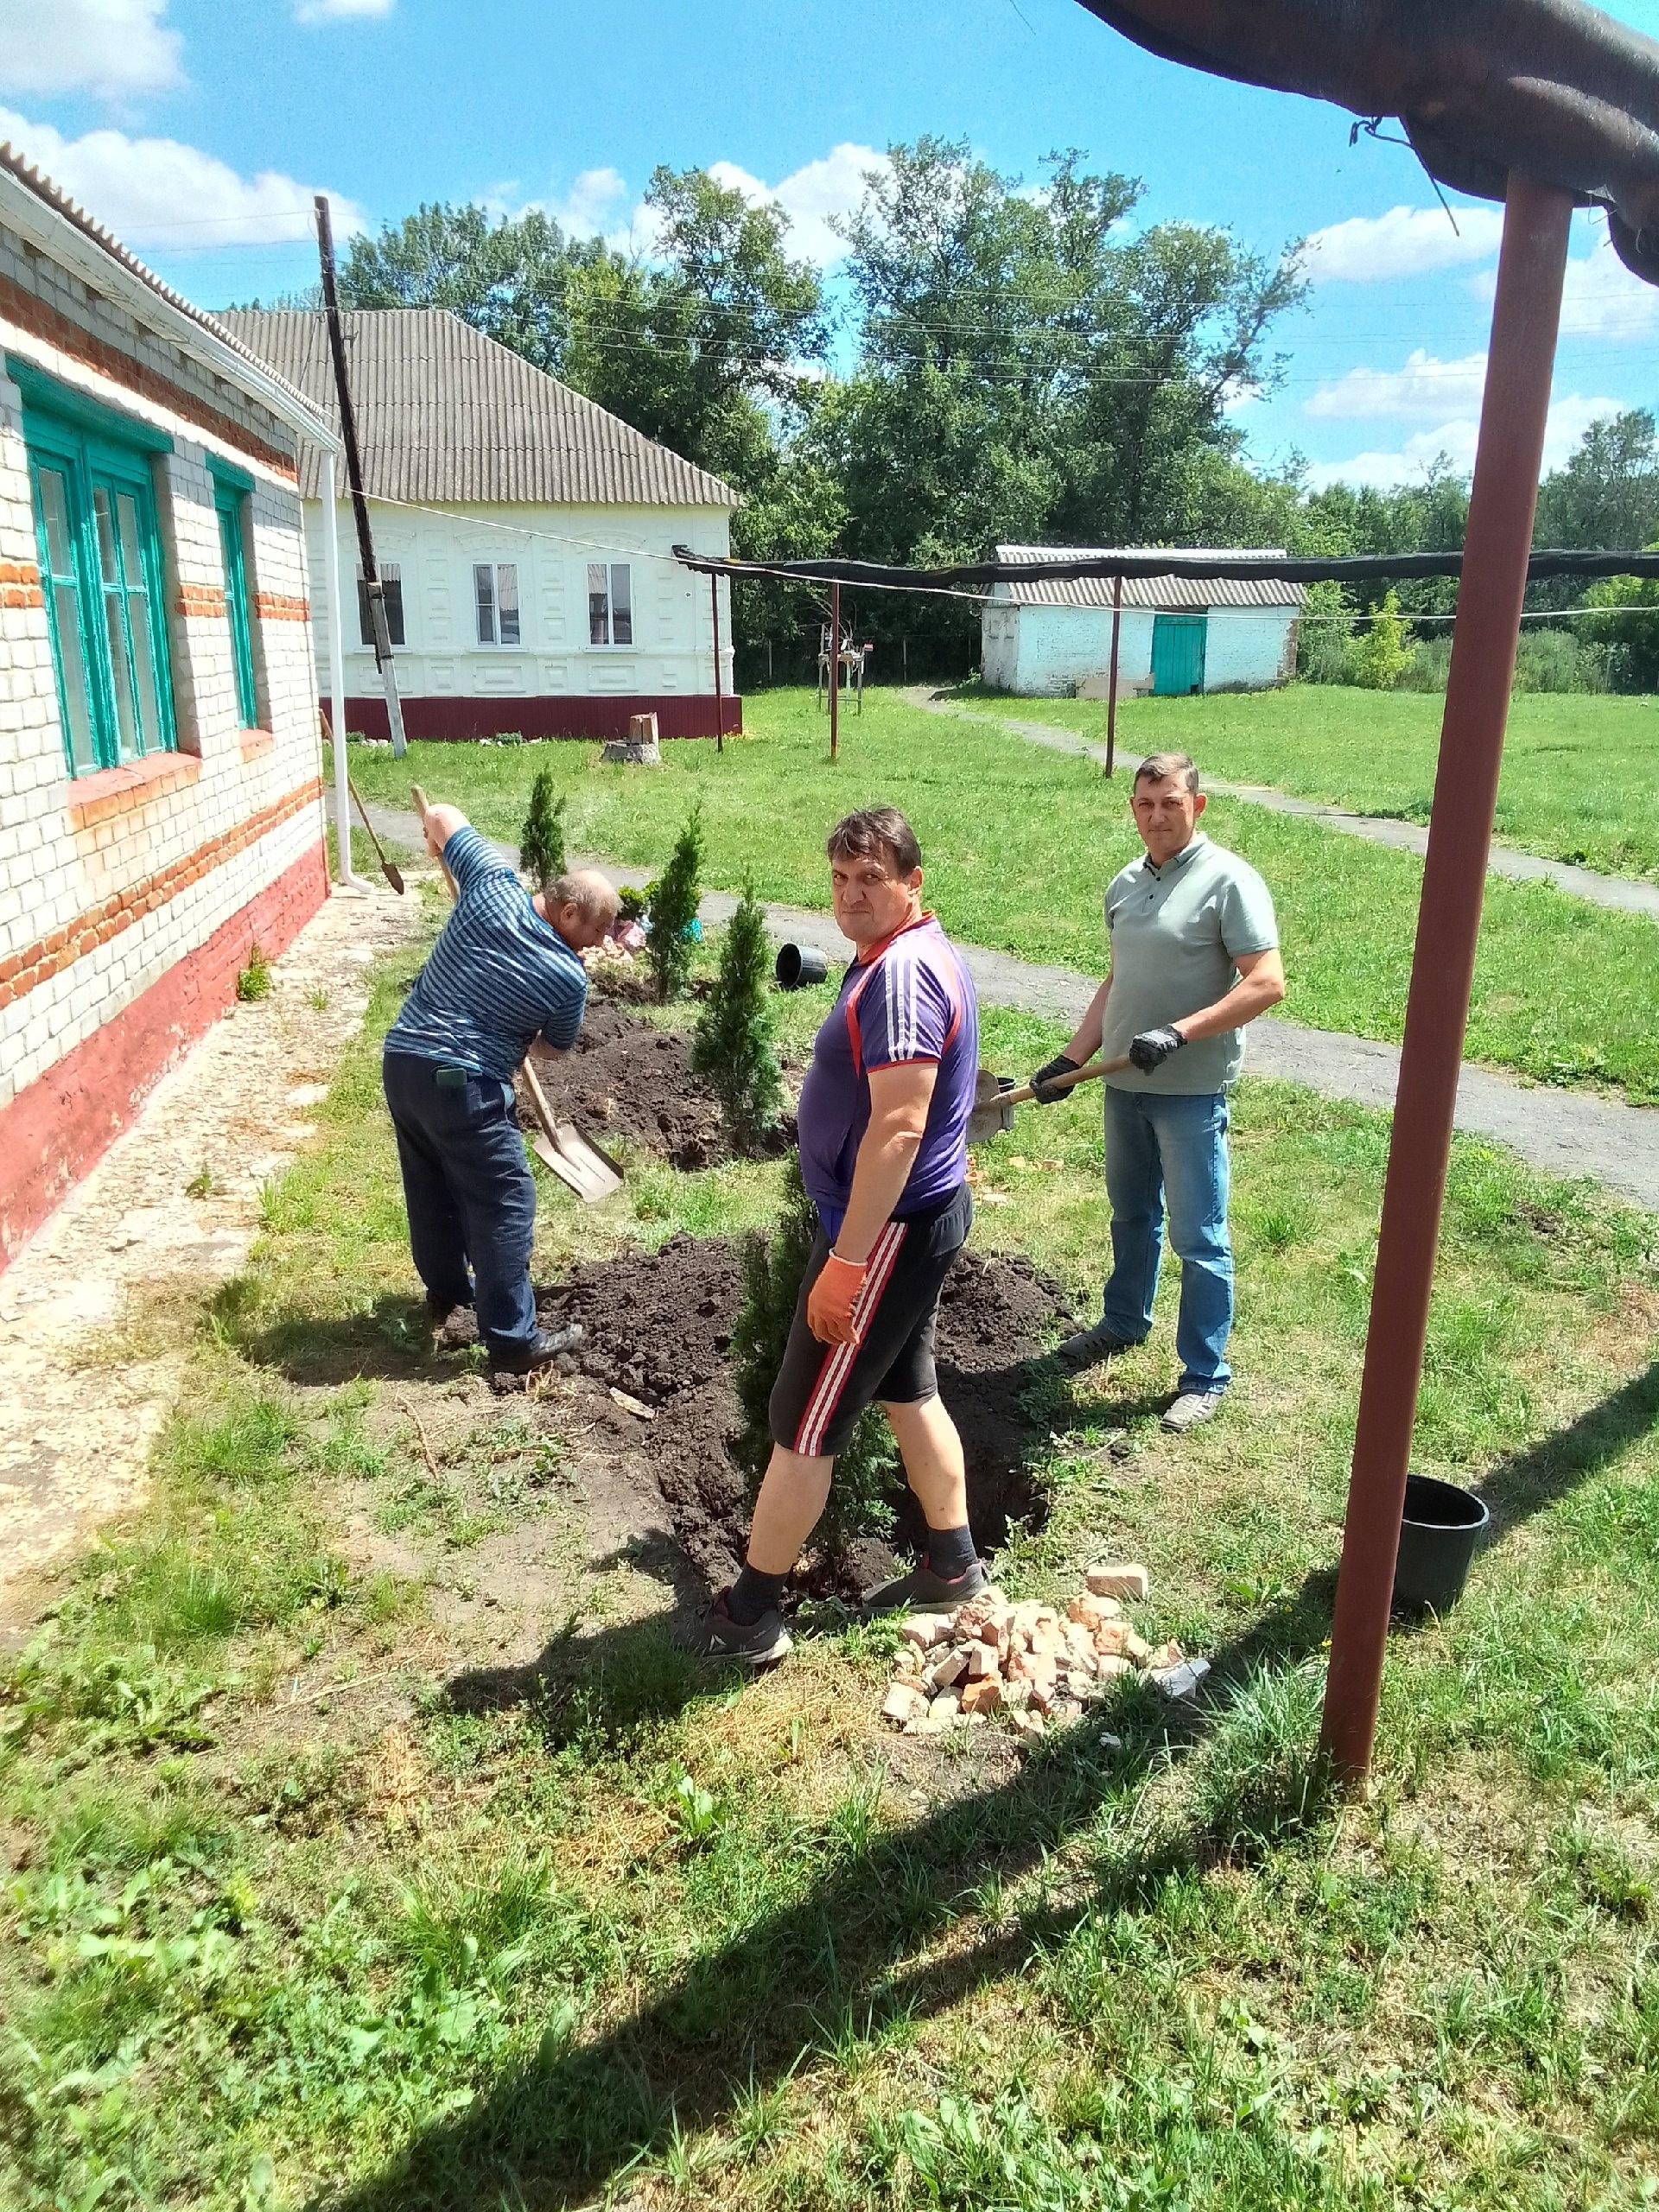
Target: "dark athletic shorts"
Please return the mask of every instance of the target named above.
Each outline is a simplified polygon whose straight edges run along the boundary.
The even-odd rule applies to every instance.
[[[950,1198],[915,1217],[890,1222],[875,1242],[855,1314],[861,1334],[856,1345],[826,1345],[811,1335],[806,1319],[807,1297],[830,1248],[821,1229],[805,1271],[785,1357],[770,1399],[770,1430],[776,1443],[808,1456],[834,1456],[846,1446],[860,1414],[873,1402],[918,1403],[937,1393],[934,1348],[938,1305],[944,1281],[973,1220],[971,1196],[965,1182]]]

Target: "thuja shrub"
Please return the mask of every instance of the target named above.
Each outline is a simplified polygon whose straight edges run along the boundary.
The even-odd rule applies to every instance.
[[[528,810],[522,828],[519,867],[541,890],[566,871],[567,859],[564,830],[565,794],[554,800],[554,778],[550,769],[541,768],[534,777]]]
[[[743,894],[725,935],[715,978],[694,1031],[690,1059],[691,1073],[709,1084],[718,1096],[728,1140],[738,1152],[755,1152],[778,1121],[784,1102],[769,991],[770,952],[762,912],[751,882],[746,882]]]
[[[744,1294],[733,1331],[730,1357],[741,1418],[733,1450],[749,1480],[752,1497],[757,1491],[772,1447],[767,1411],[819,1224],[817,1211],[802,1183],[798,1155],[791,1154],[786,1172],[783,1209],[772,1233],[753,1232],[745,1241],[743,1254]],[[894,1522],[892,1501],[897,1455],[889,1428],[876,1408],[863,1413],[846,1448],[837,1456],[829,1503],[814,1539],[837,1555],[861,1536],[889,1533]]]
[[[689,980],[694,950],[692,926],[696,918],[701,893],[700,873],[704,851],[700,804],[694,807],[681,831],[667,868],[650,888],[647,960],[660,1001],[683,992]]]

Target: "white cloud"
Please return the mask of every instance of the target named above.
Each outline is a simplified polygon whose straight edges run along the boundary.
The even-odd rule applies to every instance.
[[[353,18],[384,18],[392,12],[396,0],[297,0],[293,12],[295,20],[301,24],[312,25],[330,21]]]
[[[32,124],[16,113],[0,107],[0,133],[127,245],[141,250],[209,251],[231,245],[287,243],[312,236],[314,188],[274,170],[245,179],[218,158],[175,139],[134,137],[107,128],[67,140],[49,125]],[[331,194],[334,232],[342,237],[365,227],[362,212],[352,202]]]
[[[1456,230],[1443,208],[1413,208],[1401,204],[1378,218],[1355,217],[1314,232],[1306,242],[1302,268],[1314,284],[1342,281],[1364,283],[1407,277],[1484,258],[1495,253],[1501,240],[1503,209],[1478,205],[1456,210]]]
[[[1443,454],[1459,473],[1467,474],[1473,467],[1478,426],[1478,416],[1473,413],[1440,422],[1436,427],[1412,435],[1398,449],[1367,451],[1344,461],[1311,464],[1306,474],[1310,487],[1317,492],[1335,482],[1387,488],[1421,479]],[[1592,423],[1623,412],[1622,404],[1611,398],[1571,396],[1553,402],[1548,417],[1542,466],[1546,474],[1565,462]]]
[[[724,188],[739,192],[751,205],[776,204],[791,219],[785,246],[792,254],[828,268],[844,256],[846,246],[830,226],[830,218],[849,213],[863,198],[865,172],[887,168],[887,156],[862,145],[843,142],[824,157],[806,163],[773,187],[732,162],[709,162],[709,172]],[[659,217],[642,200],[629,208],[627,182],[613,167],[582,172],[563,199],[532,201],[571,235],[603,238],[613,249],[650,257],[659,234]],[[507,213],[506,194],[487,195],[486,204]]]
[[[845,257],[846,245],[830,226],[830,218],[849,214],[863,198],[868,172],[886,173],[888,157],[869,147],[849,142],[836,145],[827,156],[808,162],[772,187],[732,162],[710,163],[710,174],[722,185],[739,191],[753,205],[774,202],[791,218],[788,248],[795,255],[827,268]]]
[[[182,35],[162,23],[168,0],[0,0],[0,91],[14,93],[89,92],[100,99],[118,99],[171,86],[183,81],[180,61]]]
[[[1560,330],[1562,337],[1592,337],[1614,341],[1648,339],[1659,327],[1659,292],[1629,271],[1613,250],[1604,214],[1598,209],[1586,217],[1592,241],[1587,253],[1568,258],[1563,290]],[[1488,302],[1495,296],[1496,275],[1489,270],[1471,280],[1471,289]]]
[[[1420,417],[1444,422],[1449,410],[1465,408],[1478,410],[1484,389],[1487,357],[1484,352],[1445,362],[1419,349],[1410,353],[1402,370],[1389,372],[1359,365],[1336,381],[1321,385],[1305,403],[1303,412],[1311,416],[1326,418]]]

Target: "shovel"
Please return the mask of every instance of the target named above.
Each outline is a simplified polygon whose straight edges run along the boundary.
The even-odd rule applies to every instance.
[[[594,1205],[624,1185],[624,1174],[618,1162],[582,1135],[572,1122],[557,1122],[528,1055],[521,1066],[540,1131],[531,1138],[531,1148],[546,1166],[586,1203]],[[428,803],[421,786],[411,786],[412,796],[424,830]],[[439,858],[452,898],[457,895],[457,887],[448,868]]]
[[[1013,1128],[1013,1108],[1034,1097],[1031,1083],[1014,1088],[1008,1078],[1000,1077],[986,1068],[979,1070],[975,1103],[969,1118],[967,1141],[978,1144]],[[1052,1079],[1052,1088],[1064,1091],[1122,1071],[1131,1065],[1128,1054],[1105,1061],[1094,1063],[1071,1074]]]

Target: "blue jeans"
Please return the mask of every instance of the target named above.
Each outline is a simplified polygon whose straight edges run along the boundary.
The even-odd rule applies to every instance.
[[[1234,1269],[1227,1223],[1229,1190],[1228,1109],[1225,1094],[1175,1096],[1123,1090],[1105,1087],[1105,1175],[1111,1209],[1112,1271],[1104,1290],[1103,1319],[1109,1331],[1128,1343],[1139,1343],[1149,1334],[1159,1274],[1166,1205],[1171,1245],[1183,1265],[1176,1341],[1182,1391],[1219,1392],[1231,1378],[1225,1355],[1234,1311]]]
[[[538,1324],[528,1275],[536,1206],[534,1187],[513,1112],[512,1087],[495,1078],[468,1074],[460,1084],[439,1084],[440,1063],[408,1054],[387,1052],[383,1060],[383,1085],[397,1136],[414,1262],[430,1301],[440,1307],[476,1303],[479,1338],[493,1353],[533,1343]]]

